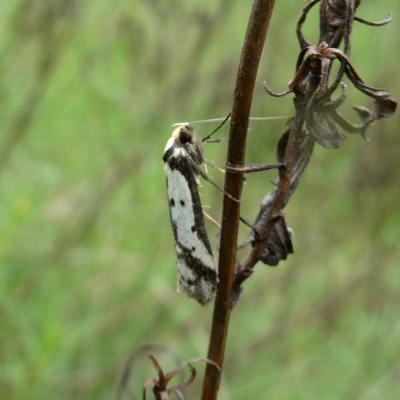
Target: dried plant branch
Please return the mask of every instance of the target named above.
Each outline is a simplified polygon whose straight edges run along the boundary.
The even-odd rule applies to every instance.
[[[181,390],[189,386],[194,380],[196,376],[196,371],[192,364],[203,361],[217,370],[220,368],[212,361],[204,358],[194,358],[184,362],[175,367],[174,369],[166,373],[164,373],[162,368],[155,357],[151,354],[147,354],[156,370],[158,375],[158,379],[151,378],[146,381],[143,386],[142,399],[147,400],[146,391],[147,388],[151,388],[156,400],[169,400],[171,394],[175,394],[179,399],[184,400]],[[180,371],[187,366],[190,370],[191,373],[190,377],[176,385],[169,387],[168,386],[169,381]]]
[[[336,148],[343,144],[345,138],[340,128],[352,133],[360,133],[364,138],[366,128],[376,120],[393,115],[398,105],[384,89],[379,89],[369,86],[363,81],[350,61],[350,52],[352,25],[360,0],[313,0],[304,9],[300,16],[296,31],[301,49],[297,64],[295,78],[289,83],[289,91],[276,95],[265,85],[266,92],[274,96],[280,96],[293,92],[295,96],[294,101],[296,111],[294,117],[288,121],[286,129],[278,144],[277,153],[277,162],[285,165],[279,169],[279,179],[274,189],[264,198],[254,224],[255,229],[240,247],[249,242],[254,246],[251,253],[235,276],[233,297],[237,300],[241,292],[241,285],[251,274],[258,260],[273,266],[292,252],[291,231],[286,225],[283,215],[283,210],[297,186],[301,175],[308,163],[312,153],[315,141],[326,148]],[[346,99],[347,87],[340,81],[345,73],[355,87],[375,100],[372,111],[360,106],[354,107],[362,119],[361,124],[355,125],[345,120],[336,110]],[[312,46],[308,43],[301,32],[301,28],[310,9],[320,1],[320,36],[318,45]],[[333,60],[339,60],[341,66],[332,85],[328,85]],[[341,83],[343,92],[337,100],[331,100],[331,95]],[[368,23],[373,26],[379,26],[390,22],[390,14],[385,20],[378,23]],[[344,51],[337,49],[343,39]],[[358,22],[367,23],[367,21],[357,19]],[[307,132],[302,129],[305,124]]]
[[[253,6],[249,20],[239,66],[234,94],[228,149],[228,164],[236,166],[242,166],[244,162],[248,124],[256,76],[275,0],[255,0]],[[240,213],[239,204],[233,201],[228,197],[224,196],[221,239],[221,248],[219,262],[219,285],[214,307],[213,319],[208,354],[207,358],[213,361],[222,368],[231,309],[232,295],[232,288],[235,272],[237,236]],[[221,372],[207,364],[203,386],[202,400],[208,400],[216,399],[219,386]],[[235,198],[240,199],[243,181],[243,175],[239,173],[226,172],[225,191]]]

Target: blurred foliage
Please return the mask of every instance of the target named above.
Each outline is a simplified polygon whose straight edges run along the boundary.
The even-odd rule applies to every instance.
[[[235,77],[251,1],[205,0],[201,2],[145,1],[5,0],[0,6],[0,118],[3,124],[0,145],[1,212],[0,217],[0,391],[4,399],[113,399],[126,361],[135,350],[152,343],[167,346],[174,357],[160,351],[166,371],[181,360],[206,355],[212,307],[202,308],[175,291],[175,261],[161,158],[173,122],[226,116],[230,109]],[[400,269],[400,157],[399,115],[376,123],[368,131],[370,142],[351,135],[340,150],[317,149],[297,191],[287,208],[287,220],[295,233],[295,254],[276,268],[258,266],[232,316],[220,399],[271,398],[282,400],[313,399],[395,399],[400,391]],[[363,0],[357,15],[376,21],[393,11],[394,22],[379,29],[355,23],[351,58],[366,83],[389,90],[398,101],[400,92],[398,74],[400,5],[397,0]],[[299,0],[276,3],[253,102],[253,116],[292,115],[292,98],[272,99],[263,92],[262,81],[267,80],[271,89],[282,92],[293,75],[299,48],[294,34],[296,21],[305,2]],[[284,121],[253,122],[247,149],[247,162],[274,162],[276,146]],[[275,171],[250,175],[243,193],[242,215],[253,219],[264,194],[270,190]],[[155,375],[144,353],[135,360],[131,389],[139,397],[142,381]],[[221,194],[205,183],[202,203],[213,206],[209,212],[218,220],[221,210]],[[352,88],[342,113],[358,121],[349,104],[372,105],[370,100]],[[208,145],[206,156],[223,166],[227,145]],[[318,35],[316,9],[307,20],[304,33],[312,43]],[[202,370],[199,379],[186,393],[189,398],[199,398]],[[199,124],[198,135],[205,136],[213,127]],[[209,225],[211,238],[217,232]]]

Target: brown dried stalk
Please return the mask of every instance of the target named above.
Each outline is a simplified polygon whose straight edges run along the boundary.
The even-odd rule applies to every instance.
[[[228,149],[228,164],[240,166],[244,164],[245,152],[249,117],[257,71],[275,0],[255,0],[252,9],[250,16],[238,71],[234,95]],[[232,300],[232,286],[235,274],[236,251],[239,216],[239,204],[228,197],[224,196],[221,239],[221,248],[219,260],[219,285],[214,307],[213,319],[208,354],[207,358],[213,361],[222,368]],[[220,380],[220,373],[207,364],[203,386],[202,400],[208,400],[216,399]],[[239,173],[226,172],[225,191],[235,198],[240,199],[243,181],[243,175]]]

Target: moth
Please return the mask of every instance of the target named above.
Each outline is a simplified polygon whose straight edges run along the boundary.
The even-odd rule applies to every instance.
[[[214,183],[200,167],[204,163],[218,169],[203,158],[204,142],[218,142],[225,139],[209,140],[212,135],[230,118],[230,113],[216,129],[200,141],[196,141],[196,136],[191,124],[187,123],[176,124],[177,128],[173,132],[165,147],[163,155],[164,169],[166,174],[170,215],[174,238],[178,275],[178,290],[182,291],[202,305],[212,302],[216,295],[218,280],[218,275],[212,250],[205,226],[204,214],[211,219],[202,209],[198,188],[200,184],[200,176],[212,184],[234,201],[238,201]],[[277,165],[259,165],[254,164],[247,168],[246,172],[263,170],[277,167]],[[251,118],[252,120],[279,119],[286,117],[268,117],[266,118]],[[223,120],[218,118],[213,120],[197,121],[192,123],[218,121]],[[229,167],[232,171],[236,168]]]
[[[165,147],[163,156],[164,170],[166,174],[170,216],[174,237],[176,258],[178,273],[178,290],[182,291],[202,305],[207,304],[215,299],[218,281],[217,271],[212,250],[205,226],[205,222],[198,189],[200,176],[209,181],[208,175],[199,167],[205,162],[203,155],[203,144],[215,131],[209,135],[196,145],[196,135],[190,123],[183,123],[174,130]]]

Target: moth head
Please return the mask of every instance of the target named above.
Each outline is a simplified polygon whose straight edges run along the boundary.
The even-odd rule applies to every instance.
[[[191,125],[187,123],[181,125],[174,130],[172,136],[175,140],[177,140],[182,144],[187,144],[185,143],[193,144],[195,139],[195,134],[193,129]]]

